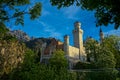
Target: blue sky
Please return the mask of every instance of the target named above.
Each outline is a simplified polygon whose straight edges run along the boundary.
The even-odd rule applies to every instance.
[[[51,6],[50,2],[48,1],[50,0],[32,0],[33,5],[36,1],[40,1],[42,4],[42,15],[37,19],[33,21],[32,22],[29,18],[29,16],[25,16],[25,23],[24,27],[20,26],[13,26],[12,25],[11,30],[14,30],[19,29],[24,31],[25,32],[31,37],[31,36],[36,37],[46,37],[46,38],[50,37],[54,37],[61,40],[62,42],[63,40],[63,36],[67,34],[68,35],[70,36],[70,41],[72,42],[73,37],[72,32],[72,31],[74,27],[74,22],[78,21],[81,22],[81,27],[84,31],[83,37],[85,40],[87,36],[90,36],[98,40],[99,40],[99,31],[100,27],[96,27],[95,22],[96,20],[94,16],[94,12],[90,11],[83,10],[79,7],[74,6],[74,5],[67,8],[68,7],[59,9],[58,10],[56,6]],[[119,28],[116,32],[116,30],[114,30],[113,25],[108,25],[107,27],[103,26],[102,27],[103,32],[106,34],[115,34],[120,35],[120,30]]]

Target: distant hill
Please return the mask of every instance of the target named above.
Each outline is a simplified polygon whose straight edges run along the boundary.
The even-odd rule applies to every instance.
[[[19,40],[25,42],[30,40],[30,37],[24,32],[20,30],[15,30],[13,31],[9,31],[8,33],[15,37]]]
[[[47,47],[51,42],[53,39],[56,39],[54,38],[34,38],[36,39],[31,39],[31,40],[26,42],[27,47],[32,48],[30,49],[34,49],[41,48],[42,47],[42,43],[43,45],[45,42]]]
[[[50,45],[54,39],[54,41],[60,41],[55,39],[56,38],[31,38],[24,32],[20,30],[15,30],[13,31],[9,31],[8,33],[13,36],[15,37],[20,41],[24,42],[28,48],[32,49],[35,53],[40,54],[40,50],[45,43],[45,48],[49,46],[50,46]]]

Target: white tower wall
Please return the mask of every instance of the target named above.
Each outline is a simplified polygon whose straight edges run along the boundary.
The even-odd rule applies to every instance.
[[[69,54],[69,36],[65,35],[64,38],[64,50],[66,55],[68,56]]]
[[[82,38],[83,34],[83,30],[79,27],[81,27],[81,23],[77,22],[75,22],[74,27],[73,33],[73,37],[74,41],[73,39],[74,43],[74,47],[76,47],[80,49],[80,53],[83,48],[83,36]]]

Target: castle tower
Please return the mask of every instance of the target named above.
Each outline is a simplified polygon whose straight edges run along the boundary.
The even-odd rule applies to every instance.
[[[68,57],[69,55],[69,37],[70,36],[66,35],[64,37],[64,50],[67,55]]]
[[[81,51],[83,48],[83,36],[82,38],[83,34],[83,30],[81,28],[81,23],[79,22],[75,22],[74,25],[73,35],[74,43],[74,47],[76,47],[80,49]]]
[[[102,43],[104,38],[104,35],[101,28],[100,29],[99,33],[100,39],[100,43]]]

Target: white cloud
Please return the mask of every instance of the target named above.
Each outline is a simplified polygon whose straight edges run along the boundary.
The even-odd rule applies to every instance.
[[[103,33],[106,35],[104,36],[111,35],[115,35],[120,36],[120,28],[117,30],[113,30]]]
[[[62,39],[62,34],[58,32],[57,33],[57,29],[56,31],[55,28],[50,25],[45,23],[45,22],[38,20],[38,22],[45,28],[43,30],[45,34],[47,34],[48,37],[52,37],[60,39]]]
[[[80,10],[81,10],[80,7],[73,6],[69,6],[71,7],[64,8],[62,11],[65,16],[70,19],[76,19],[74,20],[78,19],[76,15],[77,15]]]
[[[45,16],[50,15],[50,12],[48,11],[44,8],[42,10],[42,16]]]
[[[50,37],[59,38],[57,39],[62,39],[63,38],[61,34],[62,33],[57,32],[53,31],[55,32],[50,32]]]

